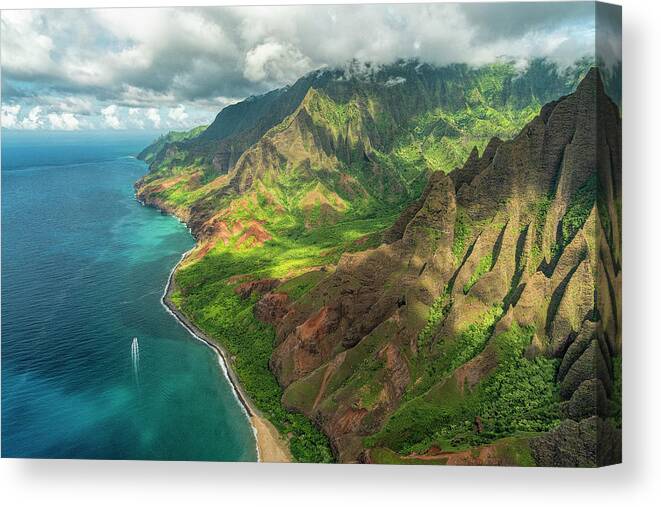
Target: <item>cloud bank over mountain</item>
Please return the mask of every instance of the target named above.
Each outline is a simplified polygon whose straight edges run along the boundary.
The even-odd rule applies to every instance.
[[[314,69],[343,65],[351,59],[385,64],[400,58],[416,58],[432,64],[465,63],[478,66],[504,57],[517,60],[523,67],[530,57],[546,57],[563,65],[593,51],[595,37],[594,6],[588,3],[449,4],[186,8],[2,11],[2,126],[6,128],[43,128],[66,129],[101,128],[182,128],[211,121],[220,108],[245,97],[292,83],[296,78]]]

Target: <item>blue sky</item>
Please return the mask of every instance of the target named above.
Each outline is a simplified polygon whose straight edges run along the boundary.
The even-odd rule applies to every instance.
[[[67,130],[92,129],[182,129],[211,122],[220,109],[243,98],[294,82],[300,76],[317,68],[342,66],[354,58],[383,65],[399,58],[415,58],[438,65],[458,62],[478,65],[509,57],[523,67],[531,57],[546,57],[565,65],[594,52],[595,19],[593,3],[537,3],[451,4],[185,8],[3,11],[1,15],[2,84],[2,127],[13,129],[44,129]]]

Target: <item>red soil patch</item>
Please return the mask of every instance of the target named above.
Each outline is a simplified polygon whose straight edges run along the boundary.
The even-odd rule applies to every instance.
[[[301,342],[308,343],[317,341],[319,337],[332,331],[337,325],[339,318],[336,310],[328,306],[324,306],[314,315],[298,327],[298,334]]]
[[[288,312],[289,299],[287,294],[274,292],[271,292],[264,295],[256,304],[253,311],[254,314],[257,319],[263,322],[274,324],[278,323]]]
[[[229,243],[230,239],[243,231],[243,225],[240,220],[238,220],[232,224],[231,229],[228,225],[226,221],[222,220],[213,224],[213,231],[212,235],[218,240],[222,241],[225,246]]]
[[[218,221],[213,218],[206,222],[203,228],[204,233],[200,247],[194,254],[193,259],[200,259],[205,255],[220,241],[222,241],[224,245],[228,245],[231,238],[243,230],[240,220],[234,223],[231,228],[228,226],[226,221],[222,220]]]
[[[324,373],[320,387],[317,395],[313,404],[312,410],[314,411],[325,393],[328,382],[337,369],[343,362],[346,356],[346,352],[342,352],[335,357],[328,365]]]
[[[192,189],[200,186],[201,181],[202,177],[202,173],[199,171],[194,173],[190,176],[190,177],[187,183],[187,187],[188,189]]]
[[[273,238],[260,223],[256,222],[252,222],[248,228],[244,232],[235,245],[240,246],[248,240],[252,240],[252,245],[263,245],[263,243]]]
[[[498,457],[496,447],[492,445],[488,445],[482,447],[460,451],[443,451],[436,446],[430,447],[426,452],[421,454],[413,453],[403,458],[406,459],[411,459],[427,461],[445,459],[447,465],[471,465],[475,466],[490,465],[503,465],[502,459]]]
[[[332,435],[340,435],[354,432],[360,425],[363,419],[368,415],[368,411],[363,408],[358,409],[348,408],[343,414],[333,421],[332,426]]]
[[[187,175],[181,175],[167,179],[161,183],[153,187],[153,192],[160,192],[168,189],[185,179],[186,179]]]
[[[487,348],[480,354],[456,370],[454,374],[455,380],[462,396],[466,387],[472,389],[498,365],[497,357],[491,348]]]
[[[324,358],[328,356],[333,343],[329,338],[339,325],[340,317],[336,307],[323,307],[304,322],[295,328],[285,339],[280,348],[279,355],[288,357],[287,361],[293,362],[293,370],[298,376],[302,376],[319,367]]]
[[[245,299],[256,293],[261,295],[271,291],[277,287],[281,283],[276,279],[262,279],[258,280],[255,280],[242,283],[236,287],[233,291],[243,299]]]
[[[207,241],[201,245],[191,258],[193,260],[195,260],[200,259],[210,251],[216,243],[215,241]]]

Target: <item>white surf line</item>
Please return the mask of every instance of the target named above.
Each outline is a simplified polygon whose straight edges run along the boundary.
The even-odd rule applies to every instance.
[[[190,335],[207,346],[215,352],[217,356],[220,368],[228,382],[232,386],[232,391],[248,420],[255,438],[257,461],[261,463],[261,458],[258,440],[257,429],[250,419],[257,414],[252,414],[252,411],[236,386],[229,373],[227,360],[219,347],[200,336],[167,305],[167,295],[171,287],[175,271],[185,259],[195,248],[195,246],[183,253],[180,259],[171,270],[163,293],[161,299],[161,303],[168,313],[174,317],[181,326],[188,331]],[[177,218],[181,223],[185,223]]]
[[[229,373],[229,363],[222,350],[217,344],[212,343],[197,333],[175,312],[171,309],[167,303],[167,296],[172,284],[175,271],[185,259],[197,246],[197,242],[192,248],[183,253],[179,261],[174,265],[169,274],[164,290],[160,299],[161,304],[170,315],[174,317],[179,324],[186,329],[191,336],[213,350],[217,356],[219,365],[223,374],[232,388],[233,394],[247,418],[255,438],[257,461],[261,463],[261,459],[257,429],[251,419],[253,416],[258,417],[249,406]],[[166,213],[170,216],[186,227],[189,233],[193,236],[191,227],[184,221],[172,213]],[[140,199],[134,194],[135,200],[143,206],[147,206],[146,202]]]

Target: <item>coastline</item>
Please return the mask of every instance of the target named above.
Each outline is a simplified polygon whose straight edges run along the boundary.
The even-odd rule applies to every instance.
[[[278,431],[268,419],[261,414],[244,390],[235,372],[231,366],[229,354],[224,347],[209,337],[185,316],[174,304],[171,300],[171,296],[174,290],[174,274],[180,265],[197,246],[197,243],[192,249],[184,253],[180,259],[173,267],[169,274],[167,282],[160,302],[170,314],[196,339],[202,342],[213,350],[217,355],[220,368],[232,387],[234,394],[245,413],[252,428],[255,438],[258,462],[277,463],[294,462],[287,444]],[[148,205],[135,196],[136,200],[144,206]],[[181,221],[177,216],[173,217]]]

